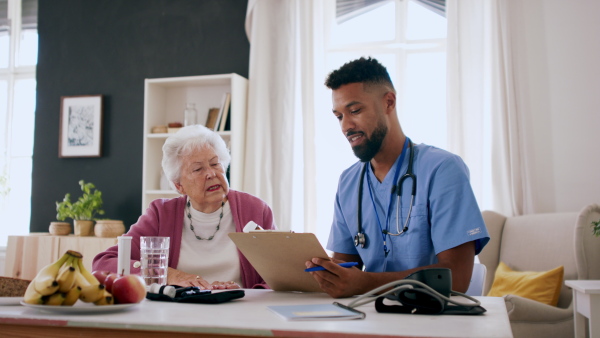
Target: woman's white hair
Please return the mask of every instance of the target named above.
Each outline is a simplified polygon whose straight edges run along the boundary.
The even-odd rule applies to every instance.
[[[215,132],[201,125],[190,125],[182,128],[172,135],[167,138],[162,148],[163,152],[162,165],[163,170],[167,178],[171,184],[180,182],[183,159],[188,156],[193,152],[206,147],[211,147],[215,152],[226,172],[231,160],[231,156],[224,140]]]

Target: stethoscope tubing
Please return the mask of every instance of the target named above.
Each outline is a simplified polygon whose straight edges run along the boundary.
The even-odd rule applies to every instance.
[[[386,230],[384,233],[386,235],[397,236],[401,235],[407,231],[416,193],[416,176],[413,171],[414,155],[414,145],[410,139],[408,141],[410,150],[408,167],[406,173],[401,176],[394,191],[397,195],[396,208],[396,233],[392,233]],[[362,223],[362,201],[364,177],[366,174],[366,170],[368,163],[365,163],[362,168],[359,183],[357,216],[358,220],[357,229],[357,233],[354,238],[355,246],[360,246],[364,249],[367,245],[366,235],[363,230]],[[398,222],[399,204],[402,194],[402,186],[404,181],[409,178],[412,180],[411,199],[408,214],[403,226],[402,231],[400,231]]]

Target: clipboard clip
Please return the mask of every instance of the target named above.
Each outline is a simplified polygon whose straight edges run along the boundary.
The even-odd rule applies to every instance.
[[[243,229],[244,234],[245,233],[248,233],[252,231],[264,231],[264,230],[261,226],[257,224],[253,221],[249,221],[245,226]]]
[[[259,225],[257,224],[253,221],[249,221],[245,226],[243,229],[244,234],[245,233],[260,232],[292,232],[294,231],[278,230],[266,230]]]

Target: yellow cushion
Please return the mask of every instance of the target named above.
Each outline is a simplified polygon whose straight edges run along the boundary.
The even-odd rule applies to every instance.
[[[500,297],[506,295],[511,294],[538,301],[545,304],[556,306],[558,302],[559,296],[563,281],[564,271],[564,267],[560,266],[549,271],[537,272],[526,271],[522,272],[513,270],[504,263],[500,262],[495,274],[494,280],[488,296]]]

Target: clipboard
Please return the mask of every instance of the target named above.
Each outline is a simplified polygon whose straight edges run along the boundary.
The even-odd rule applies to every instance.
[[[303,271],[306,267],[305,262],[317,257],[329,260],[328,256],[315,235],[310,233],[274,232],[266,232],[257,231],[248,233],[237,232],[227,234],[237,247],[271,288],[276,291],[324,292],[310,273]]]

